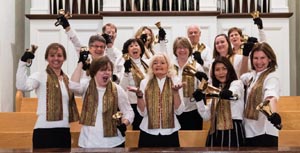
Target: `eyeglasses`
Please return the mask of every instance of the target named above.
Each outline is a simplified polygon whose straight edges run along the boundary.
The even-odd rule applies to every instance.
[[[90,46],[96,48],[105,49],[107,47],[105,46],[100,46],[96,45],[92,45]]]

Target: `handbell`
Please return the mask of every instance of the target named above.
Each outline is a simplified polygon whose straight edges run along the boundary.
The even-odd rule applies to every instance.
[[[271,108],[269,103],[271,102],[268,100],[267,100],[263,102],[258,105],[257,104],[256,110],[260,111],[261,112],[268,118],[272,115],[272,113]],[[276,125],[273,125],[279,130],[283,129],[282,128],[282,125],[280,124]]]
[[[112,118],[116,121],[118,125],[121,124],[121,120],[123,113],[119,111],[117,112],[116,113],[112,115]]]
[[[65,13],[65,10],[64,9],[60,9],[59,12],[59,18],[58,16],[56,23],[55,21],[55,26],[58,26],[62,24],[61,22],[61,18],[64,17],[67,19],[71,18],[72,16],[70,13],[70,12]]]
[[[156,26],[159,30],[161,27],[161,22],[159,21],[155,23]]]
[[[197,71],[192,65],[193,64],[188,64],[184,67],[183,72],[183,74],[192,76],[196,76],[195,75]]]
[[[36,51],[38,47],[37,45],[32,44],[30,49],[26,49],[26,52],[30,52],[34,54],[35,54]],[[26,61],[28,64],[29,65],[33,64],[32,63],[32,59],[27,59],[27,61]]]
[[[259,18],[259,11],[254,11],[250,13],[253,18],[253,19],[258,18]]]
[[[125,61],[130,59],[130,55],[129,57],[128,53],[124,54],[123,55],[122,57],[123,57]]]

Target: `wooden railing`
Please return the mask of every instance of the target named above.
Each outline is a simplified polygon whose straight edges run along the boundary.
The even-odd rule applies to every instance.
[[[120,2],[120,11],[133,12],[139,11],[146,12],[170,11],[179,12],[177,11],[187,12],[204,11],[201,8],[201,0],[123,0],[117,1]],[[103,11],[104,1],[102,0],[49,0],[50,6],[49,11],[50,9],[50,14],[59,14],[59,9],[63,9],[73,14],[97,14]],[[225,14],[228,13],[249,13],[253,11],[258,11],[262,13],[270,13],[270,0],[217,0],[217,11]]]

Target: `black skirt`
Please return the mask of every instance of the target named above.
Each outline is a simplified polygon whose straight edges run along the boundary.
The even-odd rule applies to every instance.
[[[245,131],[242,122],[242,120],[233,120],[233,129],[229,130],[216,130],[214,134],[209,135],[209,133],[206,142],[206,146],[209,147],[214,147],[218,146],[225,147],[238,147],[245,146]]]
[[[156,135],[152,135],[145,132],[141,130],[140,133],[139,142],[138,147],[179,147],[179,142],[178,131],[175,132],[170,135],[160,135],[162,134]]]
[[[33,134],[33,147],[34,149],[41,148],[71,148],[71,139],[70,128],[40,128],[38,129],[34,129]]]
[[[202,118],[198,112],[197,110],[198,109],[187,112],[184,112],[180,115],[177,116],[177,118],[181,126],[181,129],[179,130],[202,130],[203,123],[203,119]]]

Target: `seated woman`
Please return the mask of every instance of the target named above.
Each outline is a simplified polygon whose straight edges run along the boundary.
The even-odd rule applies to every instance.
[[[82,68],[84,61],[80,60],[71,78],[70,85],[70,89],[77,95],[82,96],[83,102],[80,123],[82,126],[78,142],[78,145],[83,148],[103,148],[120,147],[124,147],[125,135],[126,126],[133,122],[134,115],[133,111],[129,103],[128,98],[124,90],[120,86],[113,82],[111,80],[113,69],[113,64],[107,56],[103,56],[92,61],[90,68],[90,73],[91,79],[80,79]],[[112,115],[117,114],[118,110],[123,114],[121,120],[121,121],[115,119]]]
[[[239,147],[244,145],[245,138],[245,134],[242,122],[243,118],[244,104],[244,86],[242,81],[238,80],[234,69],[232,65],[226,57],[220,56],[214,59],[214,61],[212,64],[212,71],[211,75],[213,87],[219,88],[220,92],[218,97],[213,97],[210,102],[206,104],[206,97],[205,93],[198,88],[193,94],[196,101],[197,101],[198,111],[204,120],[211,120],[211,125],[207,139],[206,146],[210,146],[212,147],[217,146],[226,147]]]
[[[182,96],[179,91],[182,87],[182,84],[178,81],[180,81],[175,75],[173,67],[173,64],[171,64],[169,58],[164,54],[160,54],[158,53],[152,57],[149,68],[148,72],[148,76],[142,81],[140,85],[140,89],[134,90],[136,93],[138,98],[137,103],[139,112],[143,119],[140,125],[141,132],[140,133],[139,143],[139,147],[179,147],[178,131],[181,127],[177,119],[176,115],[180,115],[184,109],[184,104],[185,103],[181,102]]]

